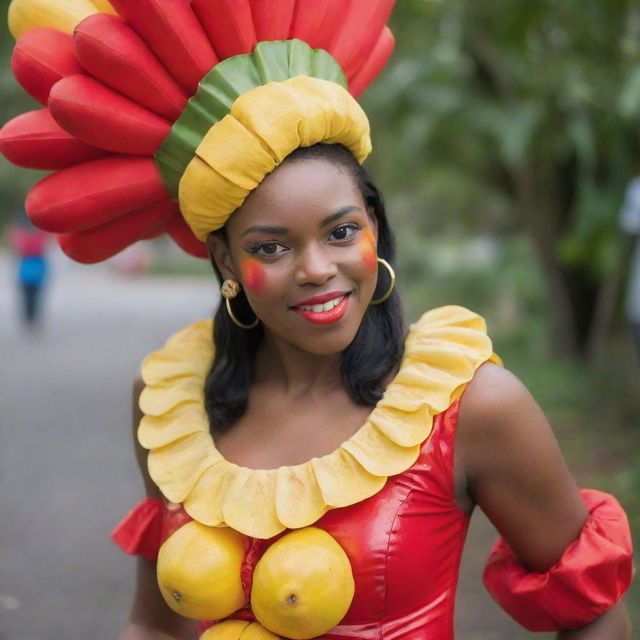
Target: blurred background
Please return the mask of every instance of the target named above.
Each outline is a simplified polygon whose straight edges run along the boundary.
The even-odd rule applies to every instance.
[[[465,305],[486,316],[497,352],[532,392],[549,417],[578,484],[614,492],[626,508],[640,543],[640,344],[633,341],[632,326],[640,327],[640,312],[628,295],[640,256],[632,256],[640,227],[640,196],[629,186],[640,170],[640,3],[627,0],[399,0],[391,23],[398,44],[390,65],[361,100],[372,121],[375,151],[366,165],[384,192],[398,243],[398,279],[410,321],[429,308],[450,303]],[[47,273],[34,323],[26,323],[16,282],[15,229],[21,225],[25,193],[44,174],[15,168],[0,157],[0,629],[0,640],[116,639],[132,598],[134,563],[111,545],[106,534],[143,494],[131,446],[130,391],[140,360],[178,328],[213,313],[218,289],[206,262],[188,257],[163,240],[136,246],[106,263],[89,267],[72,264],[52,244],[47,253]],[[482,565],[495,533],[479,513],[472,523],[455,616],[460,640],[516,640],[537,637],[518,628],[490,601],[481,584]],[[4,23],[8,1],[3,0],[0,33],[0,123],[37,106],[15,82],[8,66],[13,43]],[[640,639],[640,590],[635,583],[626,599]]]

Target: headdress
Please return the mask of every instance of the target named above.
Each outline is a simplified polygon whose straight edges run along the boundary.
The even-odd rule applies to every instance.
[[[386,23],[395,0],[96,0],[13,0],[9,8],[9,27],[17,41],[11,64],[19,84],[45,107],[16,117],[0,129],[0,150],[14,165],[54,171],[32,188],[25,203],[28,216],[36,226],[56,234],[60,247],[75,260],[88,263],[102,261],[135,242],[167,233],[181,248],[193,255],[205,257],[204,240],[209,232],[221,226],[252,189],[294,149],[321,142],[344,144],[361,163],[371,150],[367,117],[354,99],[369,85],[390,57],[394,42]]]

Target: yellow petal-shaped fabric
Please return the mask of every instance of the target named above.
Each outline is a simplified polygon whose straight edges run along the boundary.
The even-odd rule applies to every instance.
[[[420,444],[425,441],[430,434],[433,426],[433,418],[427,407],[411,412],[406,412],[390,407],[379,405],[378,409],[372,413],[369,419],[369,423],[393,442],[403,447],[412,447]]]
[[[16,40],[29,31],[36,28],[51,28],[72,34],[76,26],[86,17],[99,12],[98,8],[89,0],[12,0],[8,10],[8,23],[10,32]]]
[[[209,467],[221,461],[222,457],[212,445],[212,440],[209,433],[198,432],[160,448],[151,450],[148,457],[148,468],[150,477],[161,489],[166,498],[172,502],[178,503],[183,502],[202,473]]]
[[[263,179],[295,149],[319,143],[340,143],[350,149],[359,162],[363,162],[371,150],[370,131],[366,115],[355,99],[338,83],[301,75],[281,82],[271,82],[246,92],[236,99],[228,115],[212,126],[205,136],[181,178],[178,191],[181,212],[196,236],[203,241],[210,232],[224,225],[231,213],[242,204],[249,193],[261,183]]]
[[[229,526],[247,535],[267,539],[288,528],[295,529],[313,524],[329,509],[352,505],[376,494],[383,488],[388,477],[409,469],[418,457],[421,444],[432,434],[433,416],[451,406],[482,363],[488,361],[501,362],[494,354],[481,317],[461,307],[444,307],[426,313],[411,329],[405,343],[405,354],[398,373],[365,423],[334,452],[303,464],[266,470],[254,470],[236,465],[226,460],[215,447],[204,408],[204,384],[213,356],[211,321],[201,321],[176,333],[163,348],[150,355],[143,363],[142,374],[147,386],[141,395],[140,406],[145,414],[139,428],[139,442],[149,450],[149,472],[162,492],[171,502],[183,502],[186,510],[194,519],[209,526]]]
[[[177,332],[167,341],[165,349],[154,352],[144,359],[141,369],[141,376],[146,385],[164,387],[173,382],[176,378],[206,375],[210,368],[214,353],[212,339],[213,323],[211,319],[207,319],[195,323]],[[185,357],[185,353],[193,353],[193,358]]]
[[[246,535],[258,538],[271,538],[286,528],[277,518],[275,503],[275,484],[276,475],[274,470],[261,470],[249,469],[232,465],[225,477],[225,493],[223,507],[223,517],[228,526]]]
[[[379,492],[384,487],[387,477],[375,476],[366,471],[350,453],[342,447],[335,452],[324,457],[311,460],[311,464],[324,501],[330,508],[344,507],[361,501]]]
[[[146,386],[141,393],[139,400],[139,406],[143,413],[150,415],[159,416],[164,414],[173,408],[185,402],[203,402],[203,387],[197,379],[191,378],[180,378],[172,384],[168,381],[152,386]]]
[[[419,445],[411,447],[402,447],[394,442],[368,422],[350,439],[343,443],[342,448],[348,452],[370,473],[377,476],[386,476],[398,474],[412,466],[417,459],[420,449]]]
[[[219,526],[224,524],[223,505],[225,497],[224,486],[225,477],[232,466],[227,462],[224,460],[206,469],[197,481],[184,502],[184,508],[191,517],[200,522],[209,526]]]
[[[294,466],[282,467],[276,470],[275,502],[277,519],[287,528],[294,529],[308,526],[316,522],[328,509],[314,475],[313,468],[309,463]]]
[[[145,414],[140,422],[137,435],[139,443],[146,449],[155,449],[160,448],[194,433],[201,432],[209,434],[207,413],[202,403],[184,403],[178,406],[169,414],[155,415]]]

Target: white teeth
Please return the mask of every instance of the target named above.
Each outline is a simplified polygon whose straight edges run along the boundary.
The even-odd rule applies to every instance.
[[[345,296],[341,296],[322,304],[307,306],[300,306],[299,308],[304,311],[318,313],[329,311],[342,302]]]

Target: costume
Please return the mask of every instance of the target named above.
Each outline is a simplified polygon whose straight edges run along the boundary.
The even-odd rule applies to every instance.
[[[146,415],[140,425],[139,441],[150,449],[150,473],[167,497],[184,505],[190,516],[184,510],[165,511],[144,502],[112,535],[128,552],[143,552],[150,558],[170,532],[192,516],[209,523],[227,522],[247,535],[248,562],[252,568],[283,529],[312,525],[328,531],[347,552],[355,578],[355,596],[345,619],[323,637],[333,640],[348,638],[453,638],[453,608],[458,569],[469,518],[453,501],[453,458],[458,398],[479,365],[488,360],[497,361],[480,317],[460,307],[446,307],[426,313],[412,328],[406,341],[406,354],[397,376],[389,385],[384,396],[360,430],[334,453],[306,464],[260,472],[236,467],[217,454],[205,418],[185,420],[181,417],[202,410],[202,383],[211,355],[211,321],[200,322],[180,332],[144,361],[142,372],[147,385],[140,402]],[[250,617],[247,609],[232,617]],[[183,451],[179,461],[174,452],[175,447]]]
[[[26,210],[34,223],[56,234],[61,247],[76,260],[96,263],[138,240],[167,233],[186,251],[202,257],[207,234],[222,227],[251,191],[295,149],[320,143],[343,145],[362,163],[371,149],[367,117],[352,96],[363,90],[389,58],[394,40],[386,25],[393,0],[174,0],[70,0],[62,6],[49,0],[13,0],[9,25],[18,39],[13,67],[19,82],[48,108],[15,118],[0,131],[0,150],[16,164],[56,170],[31,190]],[[458,398],[480,364],[495,358],[481,317],[457,306],[429,311],[411,330],[399,371],[362,427],[334,452],[299,465],[270,470],[252,470],[227,462],[214,445],[204,407],[204,381],[214,354],[209,320],[182,330],[144,361],[139,442],[149,450],[148,470],[167,502],[143,501],[113,534],[124,550],[157,560],[158,584],[167,604],[180,614],[212,624],[200,638],[385,638],[452,637],[453,598],[467,519],[454,505],[452,463]],[[610,606],[629,582],[630,556],[622,518],[618,517],[619,540],[608,540],[619,552],[609,563],[621,570],[606,584],[603,607]],[[595,616],[592,609],[572,619],[583,625]]]

